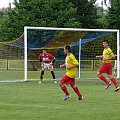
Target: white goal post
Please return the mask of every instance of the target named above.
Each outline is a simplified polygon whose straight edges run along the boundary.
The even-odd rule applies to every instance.
[[[24,81],[27,81],[28,80],[27,75],[27,49],[28,51],[27,44],[27,30],[49,30],[64,31],[76,31],[91,32],[112,32],[117,34],[117,62],[117,66],[120,66],[120,63],[118,61],[120,61],[120,54],[119,56],[120,52],[119,54],[120,50],[119,51],[120,47],[120,40],[119,42],[120,38],[120,35],[119,30],[113,29],[86,29],[72,28],[60,28],[46,27],[35,27],[25,26],[24,29]],[[118,67],[117,72],[117,78],[120,78],[120,72],[119,74],[120,70],[120,67]],[[81,49],[81,44],[80,42],[79,45],[79,60],[80,62],[80,57],[81,51],[80,53]],[[79,67],[79,79],[80,77],[80,65]],[[80,41],[81,42],[81,38]]]

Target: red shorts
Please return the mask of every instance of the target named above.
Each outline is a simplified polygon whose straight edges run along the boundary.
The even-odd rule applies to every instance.
[[[100,67],[101,68],[97,71],[101,73],[106,73],[110,75],[112,75],[112,64],[110,63],[105,63]]]
[[[71,84],[69,85],[74,85],[75,83],[75,78],[70,78],[69,76],[65,75],[64,75],[60,81],[60,83],[68,85]]]

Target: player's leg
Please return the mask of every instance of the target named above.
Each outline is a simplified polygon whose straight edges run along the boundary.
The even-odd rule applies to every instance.
[[[40,79],[39,83],[41,83],[42,82],[45,70],[45,66],[43,65],[41,70]]]
[[[119,89],[119,88],[118,84],[116,80],[112,74],[112,64],[109,64],[107,73],[109,78],[110,78],[114,85],[115,85],[116,89],[115,91],[118,91]]]
[[[65,94],[64,98],[62,99],[67,100],[70,96],[70,95],[65,85],[65,80],[66,82],[69,78],[65,75],[65,77],[64,75],[60,81],[59,80],[59,85],[61,88],[61,89]]]
[[[107,86],[106,87],[107,90],[109,88],[111,84],[102,74],[102,72],[101,74],[98,70],[97,75],[101,80],[105,82]]]
[[[115,86],[116,88],[115,92],[116,91],[118,91],[120,89],[116,80],[113,75],[108,74],[109,77]]]
[[[82,100],[83,97],[78,88],[75,84],[74,80],[71,84],[70,84],[74,91],[78,96],[78,100]]]
[[[40,75],[40,79],[39,83],[41,83],[43,79],[44,71],[45,70],[42,70]]]
[[[53,65],[49,65],[49,68],[53,78],[55,84],[56,83],[57,83],[54,71],[53,70]]]
[[[100,68],[97,73],[98,78],[99,78],[106,83],[107,87],[106,85],[106,89],[110,87],[109,86],[112,84],[101,74],[103,73],[107,73],[107,65],[105,64],[103,64]]]

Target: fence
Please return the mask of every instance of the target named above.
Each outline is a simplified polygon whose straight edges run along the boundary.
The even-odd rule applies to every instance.
[[[18,59],[13,60],[9,59],[0,59],[0,70],[24,70],[24,60]],[[80,61],[81,65],[81,70],[87,70],[85,71],[89,70],[87,71],[91,70],[93,71],[98,69],[102,63],[102,61],[100,60],[82,60]],[[40,70],[40,64],[39,60],[28,60],[28,71],[36,71]],[[57,68],[59,68],[61,64],[65,63],[64,62],[64,60],[56,60],[54,67]],[[114,65],[114,60],[112,62]]]

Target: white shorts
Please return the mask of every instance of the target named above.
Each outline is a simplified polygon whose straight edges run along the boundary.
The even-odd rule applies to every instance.
[[[52,63],[43,63],[43,66],[41,66],[45,69],[53,69],[53,67]]]

